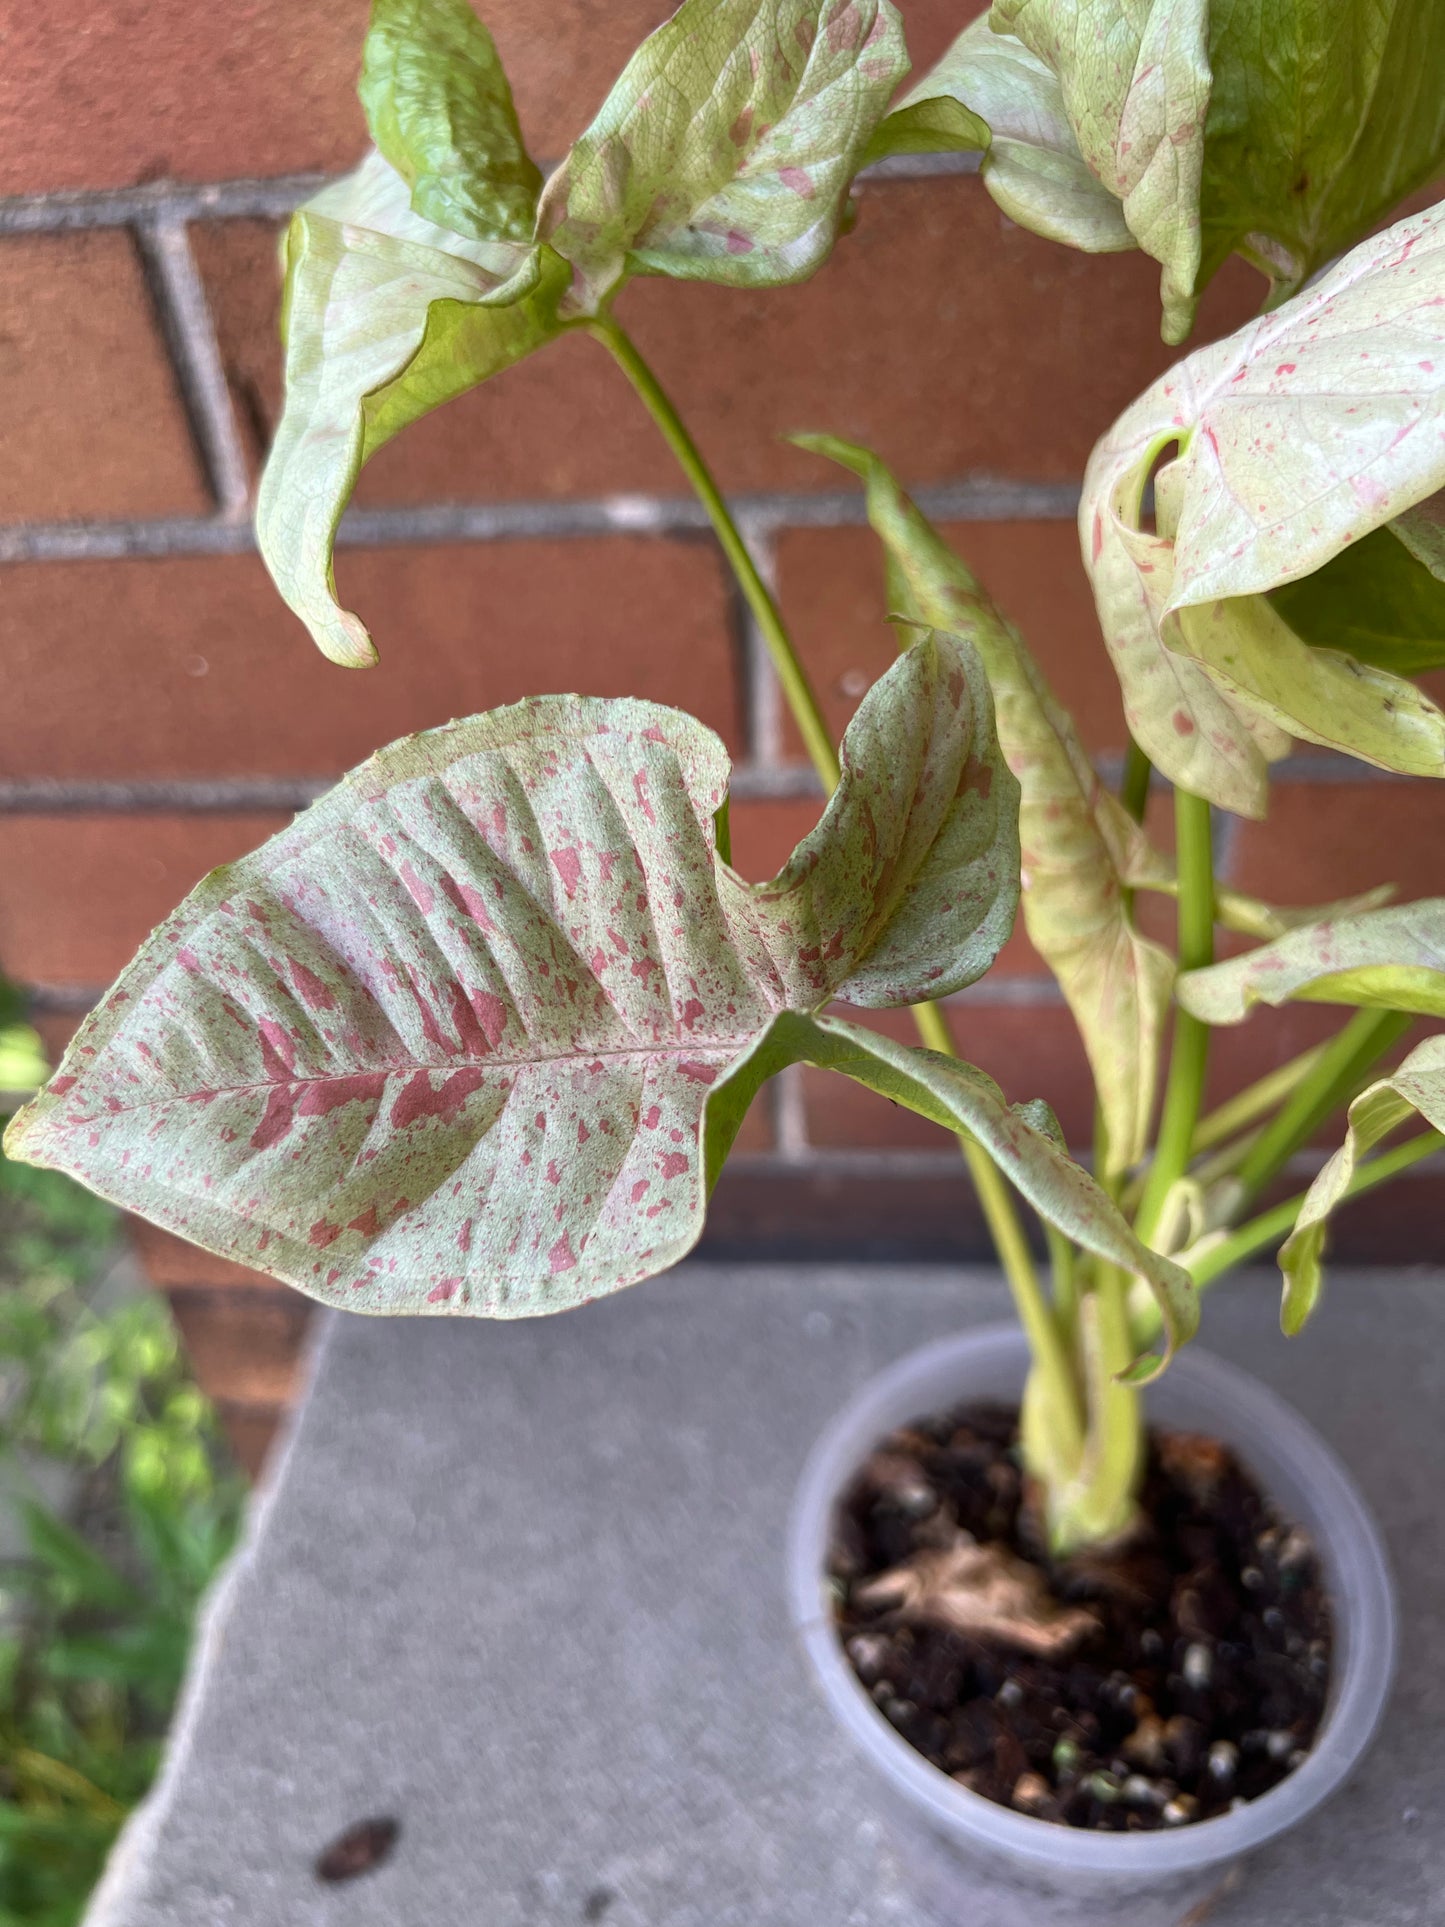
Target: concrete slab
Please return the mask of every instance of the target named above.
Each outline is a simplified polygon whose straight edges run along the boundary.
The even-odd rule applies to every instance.
[[[870,1784],[815,1699],[786,1629],[780,1576],[784,1520],[801,1461],[822,1423],[864,1377],[918,1342],[1008,1313],[998,1281],[953,1271],[693,1266],[562,1319],[514,1325],[333,1319],[298,1428],[240,1557],[215,1600],[165,1780],[115,1857],[91,1927],[530,1927],[603,1922],[612,1927],[920,1927],[920,1916],[877,1822]],[[1386,1527],[1401,1578],[1405,1664],[1385,1734],[1350,1792],[1290,1840],[1260,1856],[1245,1887],[1219,1905],[1212,1927],[1440,1927],[1445,1898],[1445,1278],[1400,1272],[1338,1276],[1317,1325],[1292,1345],[1278,1337],[1275,1280],[1260,1273],[1210,1294],[1206,1342],[1275,1384],[1344,1454]],[[314,1859],[333,1837],[366,1816],[395,1816],[401,1835],[386,1864],[344,1885],[318,1882]]]

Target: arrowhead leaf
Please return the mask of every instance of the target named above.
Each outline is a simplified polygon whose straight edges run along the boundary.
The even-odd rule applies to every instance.
[[[1436,172],[1445,153],[1445,12],[1426,0],[1278,0],[1211,0],[1210,55],[1215,79],[1206,123],[1201,198],[1205,242],[1201,285],[1230,251],[1237,248],[1272,278],[1278,293],[1289,294]]]
[[[840,999],[876,1007],[945,994],[982,974],[1008,935],[1017,895],[1016,792],[993,738],[987,684],[967,644],[936,636],[909,652],[866,698],[843,744],[843,775],[820,824],[771,883],[748,886],[715,853],[715,819],[729,775],[722,744],[691,717],[647,703],[544,697],[391,745],[249,858],[208,877],[155,934],[77,1035],[55,1080],[10,1126],[11,1154],[59,1168],[180,1235],[355,1310],[527,1314],[565,1308],[663,1269],[697,1240],[705,1199],[701,1136],[709,1091],[780,1014]]]
[[[376,147],[411,186],[411,206],[423,218],[473,239],[531,240],[542,177],[523,145],[509,84],[490,34],[465,0],[373,0],[359,91]]]
[[[883,462],[864,449],[826,437],[798,437],[803,445],[846,465],[866,482],[869,519],[888,551],[895,603],[904,612],[968,638],[980,655],[992,688],[1000,746],[1020,786],[1022,909],[1031,941],[1053,971],[1080,1029],[1104,1116],[1112,1170],[1129,1166],[1145,1152],[1175,966],[1165,951],[1137,931],[1127,902],[1125,879],[1154,864],[1143,832],[1102,785],[1072,725],[1020,638],[1001,618],[974,577],[907,497]]]
[[[1285,1281],[1281,1322],[1286,1335],[1297,1335],[1317,1303],[1322,1283],[1322,1258],[1329,1216],[1346,1193],[1361,1158],[1417,1111],[1436,1131],[1445,1131],[1445,1039],[1436,1035],[1418,1045],[1395,1072],[1364,1090],[1349,1107],[1346,1141],[1317,1175],[1302,1204],[1294,1229],[1278,1255]]]
[[[1313,923],[1243,955],[1180,977],[1177,994],[1183,1007],[1210,1025],[1241,1022],[1257,1004],[1277,1007],[1289,1001],[1308,1001],[1445,1016],[1445,898],[1432,898]]]
[[[836,1017],[780,1014],[749,1056],[727,1073],[749,1095],[778,1070],[800,1061],[836,1071],[956,1133],[964,1133],[978,1141],[1042,1218],[1075,1244],[1142,1280],[1158,1301],[1167,1346],[1162,1357],[1140,1364],[1132,1382],[1146,1382],[1198,1328],[1198,1297],[1187,1271],[1139,1241],[1112,1199],[1064,1149],[1058,1126],[1045,1103],[1010,1106],[992,1080],[975,1067],[930,1050],[907,1046]],[[724,1085],[714,1103],[739,1104],[739,1098],[726,1099]]]
[[[1341,552],[1439,490],[1445,474],[1445,217],[1432,211],[1369,240],[1293,302],[1181,362],[1127,411],[1090,457],[1081,509],[1081,536],[1103,628],[1135,738],[1172,781],[1242,815],[1263,814],[1267,764],[1297,735],[1406,773],[1445,774],[1445,717],[1406,680],[1336,649],[1308,648],[1263,596],[1322,568]],[[1157,532],[1142,528],[1143,489],[1159,456],[1177,444],[1179,452],[1155,478]]]
[[[336,529],[363,463],[405,425],[520,359],[559,333],[558,305],[568,280],[566,267],[549,250],[467,239],[413,213],[405,180],[380,154],[372,154],[354,174],[326,189],[294,216],[287,242],[286,403],[261,483],[256,513],[257,543],[280,592],[328,657],[346,667],[363,667],[377,660],[365,625],[336,601],[332,565]]]
[[[851,182],[907,63],[901,21],[890,0],[689,0],[637,49],[602,108],[544,189],[538,230],[578,271],[578,307],[594,311],[629,270],[748,286],[778,285],[804,279],[820,266],[837,238]]]
[[[1192,322],[1201,251],[1199,196],[1211,78],[1209,55],[1209,0],[1077,0],[1064,7],[1055,0],[995,0],[990,18],[996,31],[1015,35],[1058,79],[1065,111],[1086,166],[1120,205],[1126,227],[1138,245],[1160,263],[1165,340],[1182,342]]]
[[[985,16],[967,26],[934,68],[908,92],[878,130],[869,159],[893,152],[986,149],[980,171],[992,197],[1009,218],[1042,236],[1088,251],[1114,251],[1137,246],[1117,199],[1093,173],[1080,153],[1056,74],[1014,36],[993,31]]]

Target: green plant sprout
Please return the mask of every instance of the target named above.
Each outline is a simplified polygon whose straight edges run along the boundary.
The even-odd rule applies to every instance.
[[[1265,815],[1271,766],[1299,740],[1407,774],[1445,774],[1445,717],[1412,680],[1445,658],[1445,217],[1429,212],[1362,239],[1445,156],[1445,9],[1412,2],[999,0],[909,92],[902,20],[888,0],[690,0],[638,48],[595,119],[546,182],[527,154],[494,44],[465,0],[375,0],[360,87],[376,150],[297,213],[286,241],[286,404],[257,502],[259,544],[280,592],[335,663],[361,668],[376,658],[365,624],[336,600],[332,541],[363,462],[415,418],[570,332],[588,335],[618,363],[696,492],[751,611],[825,792],[823,818],[772,881],[747,885],[728,863],[726,754],[692,718],[642,702],[543,696],[391,745],[250,858],[208,877],[143,948],[7,1139],[14,1155],[59,1168],[182,1235],[352,1310],[514,1316],[563,1309],[661,1270],[690,1249],[746,1106],[767,1077],[798,1061],[838,1071],[956,1133],[1032,1349],[1022,1442],[1052,1546],[1061,1553],[1126,1532],[1137,1512],[1143,1441],[1139,1387],[1197,1327],[1199,1288],[1282,1238],[1289,1330],[1317,1299],[1322,1231],[1334,1206],[1436,1151],[1445,1127],[1445,1046],[1428,1040],[1376,1082],[1413,1018],[1445,1010],[1445,901],[1386,908],[1386,892],[1315,910],[1275,910],[1216,883],[1212,812]],[[1015,222],[1083,249],[1143,248],[1159,262],[1165,337],[1183,340],[1202,286],[1232,250],[1269,275],[1266,314],[1173,367],[1099,442],[1082,490],[1081,545],[1133,741],[1118,796],[1107,790],[1024,643],[873,453],[820,435],[799,439],[862,478],[901,648],[836,747],[780,612],[696,443],[615,312],[634,274],[770,288],[816,273],[844,232],[859,170],[896,153],[976,151],[983,184]],[[991,967],[1018,908],[1078,1024],[1098,1094],[1092,1172],[1069,1155],[1046,1103],[1013,1104],[957,1054],[943,999]],[[1356,1008],[1339,1035],[1205,1115],[1210,1028],[1289,995]],[[1350,1138],[1302,1198],[1269,1202],[1291,1159],[1345,1105]],[[913,1007],[921,1043],[906,1047],[836,1014],[832,1006]],[[1156,850],[1142,822],[1153,773],[1174,785],[1175,854]],[[1136,923],[1142,892],[1176,900],[1173,952]],[[1037,1266],[1019,1200],[1042,1222],[1051,1276]],[[1431,1128],[1369,1155],[1417,1112]],[[1256,946],[1216,963],[1220,928]]]

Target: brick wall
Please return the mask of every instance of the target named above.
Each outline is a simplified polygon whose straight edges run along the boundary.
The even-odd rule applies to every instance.
[[[57,1044],[150,928],[207,869],[252,847],[347,766],[395,735],[544,689],[640,694],[689,707],[724,735],[738,763],[732,833],[739,867],[763,874],[815,818],[818,794],[716,551],[658,439],[599,348],[570,339],[408,431],[369,466],[343,531],[337,577],[380,641],[382,667],[359,674],[325,664],[269,587],[248,531],[249,495],[280,398],[275,239],[288,210],[364,147],[354,85],[366,0],[244,0],[217,10],[187,0],[58,0],[0,28],[0,423],[0,610],[7,703],[0,748],[0,954]],[[1034,646],[1107,768],[1122,750],[1117,700],[1074,545],[1076,485],[1090,443],[1168,360],[1157,336],[1157,269],[1139,255],[1091,259],[1051,247],[1007,224],[963,165],[900,161],[861,186],[857,229],[813,284],[761,294],[643,281],[625,294],[622,312],[716,463],[840,728],[891,652],[874,544],[836,471],[781,444],[789,428],[825,428],[878,446],[943,522]],[[952,1150],[939,1133],[859,1090],[793,1073],[757,1112],[717,1200],[711,1249],[977,1254],[981,1235]],[[1269,826],[1223,831],[1224,874],[1288,901],[1333,896],[1391,874],[1411,893],[1445,890],[1440,794],[1323,755],[1285,766]],[[305,1305],[291,1293],[148,1232],[142,1249],[173,1299],[202,1375],[253,1455],[288,1392]],[[484,9],[508,64],[533,152],[558,155],[666,0],[492,0]],[[962,1047],[1019,1097],[1046,1093],[1081,1143],[1090,1113],[1083,1061],[1059,997],[1020,933],[991,977],[956,1001]],[[1356,1251],[1398,1258],[1440,1254],[1424,1175],[1343,1231]],[[1224,1037],[1215,1071],[1221,1091],[1304,1045],[1329,1020],[1303,1009]],[[928,61],[980,6],[973,0],[902,0],[916,60]],[[1200,339],[1238,326],[1258,298],[1251,276],[1231,268],[1206,298]]]

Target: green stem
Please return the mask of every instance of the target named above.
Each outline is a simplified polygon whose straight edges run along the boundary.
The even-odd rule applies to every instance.
[[[611,316],[591,322],[588,330],[610,352],[634,388],[685,473],[705,511],[768,648],[785,695],[815,769],[829,793],[836,786],[840,766],[827,724],[770,590],[764,582],[706,462],[661,384],[624,330]],[[1044,1293],[1008,1185],[982,1146],[961,1135],[959,1141],[990,1233],[1040,1372],[1067,1432],[1073,1417],[1082,1440],[1082,1412],[1061,1331]],[[912,1011],[920,1037],[927,1046],[950,1056],[958,1055],[943,1011],[927,1003]]]
[[[1158,1232],[1169,1192],[1187,1168],[1199,1118],[1208,1063],[1209,1027],[1176,1005],[1169,1077],[1154,1158],[1142,1194],[1136,1228],[1141,1239],[1149,1244]],[[1178,955],[1180,971],[1206,967],[1213,961],[1214,897],[1211,814],[1208,802],[1175,788]]]
[[[1356,1094],[1372,1068],[1410,1026],[1414,1018],[1398,1012],[1368,1009],[1357,1011],[1321,1052],[1318,1059],[1250,1149],[1237,1170],[1243,1204],[1259,1194],[1338,1106]]]
[[[1326,1046],[1316,1045],[1258,1080],[1203,1117],[1196,1128],[1190,1153],[1196,1157],[1249,1128],[1287,1099],[1320,1059]]]
[[[766,646],[810,758],[827,792],[835,788],[839,773],[838,756],[820,706],[787,633],[779,609],[733,519],[718,485],[672,402],[626,332],[609,316],[591,323],[589,332],[607,348],[631,383],[681,466],[706,512]]]
[[[1152,775],[1152,766],[1149,758],[1131,736],[1126,754],[1120,790],[1120,802],[1135,822],[1142,822],[1145,814]]]
[[[1223,1239],[1207,1248],[1187,1264],[1198,1286],[1203,1287],[1291,1232],[1308,1193],[1300,1193],[1240,1226]],[[1357,1167],[1341,1197],[1341,1202],[1373,1189],[1445,1146],[1445,1134],[1431,1129]]]

